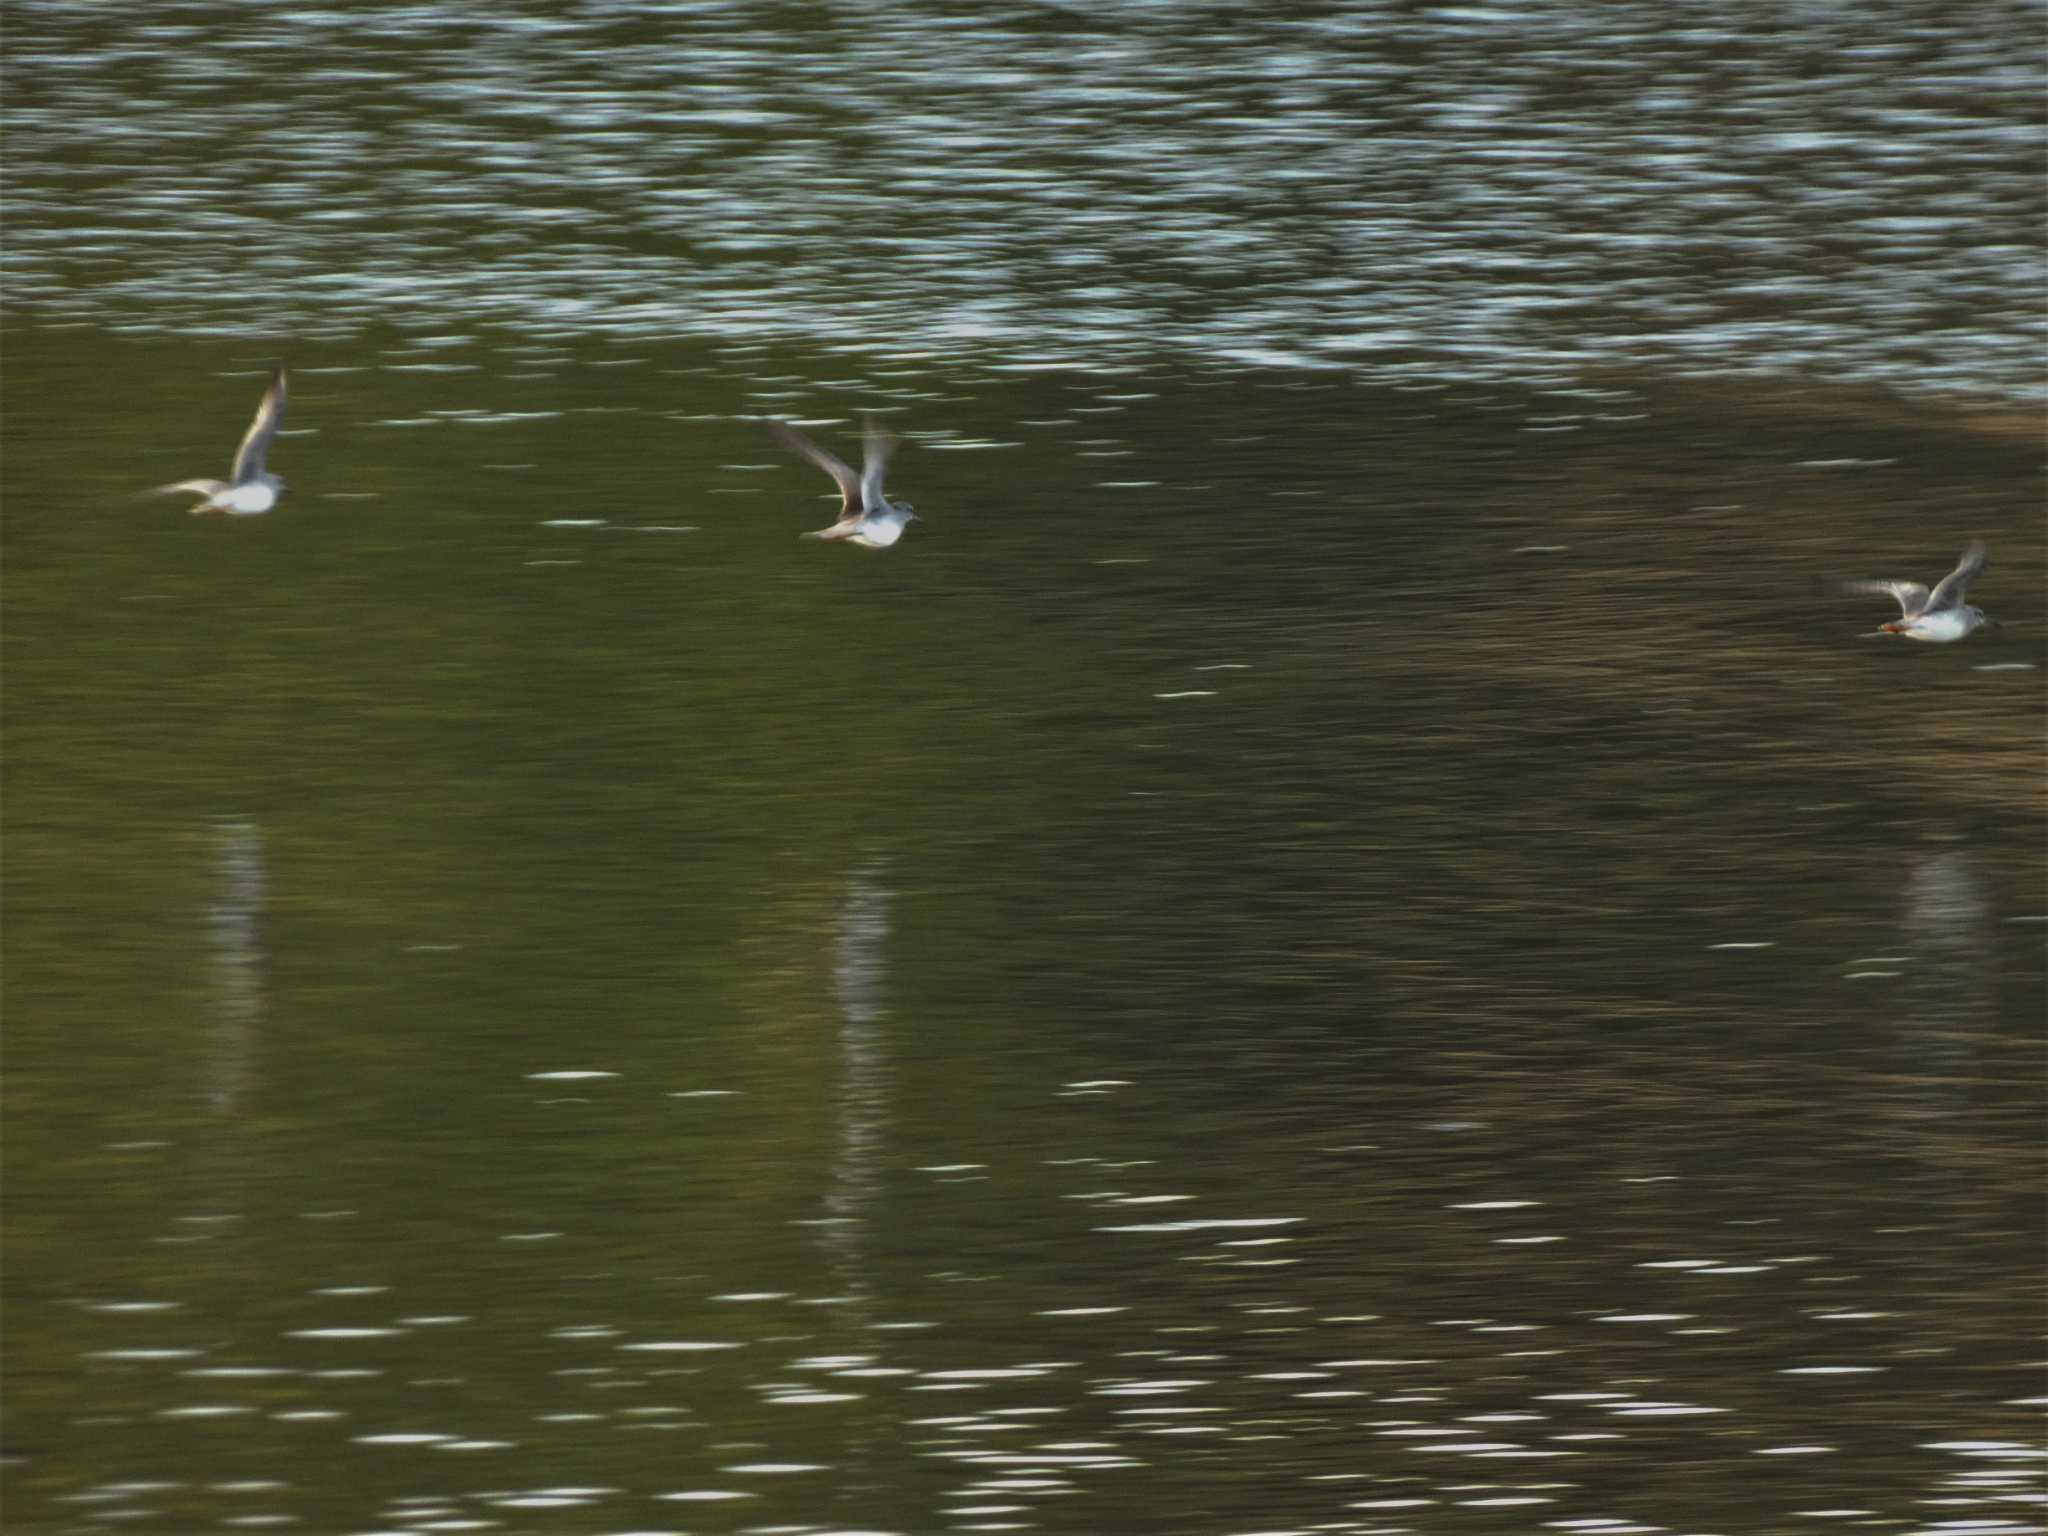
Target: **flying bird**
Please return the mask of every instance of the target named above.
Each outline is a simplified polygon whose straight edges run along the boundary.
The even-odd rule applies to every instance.
[[[769,429],[783,445],[804,457],[831,476],[841,492],[842,502],[839,519],[831,527],[807,533],[803,537],[856,544],[873,549],[887,548],[900,540],[908,523],[917,519],[909,502],[890,502],[883,490],[884,472],[898,440],[868,419],[864,435],[863,471],[857,478],[848,465],[784,421],[769,420]]]
[[[236,453],[228,481],[200,477],[160,486],[145,494],[192,492],[205,498],[190,509],[193,515],[216,513],[236,516],[259,515],[274,508],[286,482],[265,469],[267,453],[283,419],[287,393],[285,369],[277,367]]]
[[[1886,593],[1897,599],[1902,611],[1899,619],[1883,624],[1879,631],[1925,642],[1946,643],[1959,640],[1985,624],[1997,624],[1980,609],[1962,602],[1970,582],[1987,567],[1986,545],[1974,540],[1960,558],[1958,565],[1930,591],[1918,582],[1879,580],[1842,582],[1839,589],[1845,592]]]

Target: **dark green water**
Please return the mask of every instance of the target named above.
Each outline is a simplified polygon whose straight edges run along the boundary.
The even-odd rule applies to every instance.
[[[308,350],[274,463],[294,491],[271,518],[203,521],[129,493],[220,459],[260,386],[252,354],[11,330],[7,515],[10,1529],[413,1531],[1522,1531],[1603,1518],[1647,1529],[1804,1530],[1808,1515],[1892,1530],[2024,1492],[2040,1381],[2024,1340],[2038,1311],[2042,816],[2038,444],[1995,418],[1840,397],[1746,399],[1670,387],[1380,390],[1327,375],[1174,368],[1005,378],[961,359],[906,367],[687,346],[569,351],[536,370],[488,339],[431,353],[474,372],[407,372],[399,345]],[[840,414],[881,403],[910,438],[891,483],[927,516],[888,554],[800,543],[825,484],[734,413]],[[1883,602],[1815,596],[1820,570],[1935,576],[1972,533],[1995,554],[1974,596],[2011,627],[1949,648],[1863,640]]]

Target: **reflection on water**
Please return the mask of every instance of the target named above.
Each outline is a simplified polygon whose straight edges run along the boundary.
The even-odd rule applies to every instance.
[[[1958,1015],[1964,1011],[1971,996],[1982,997],[1990,948],[1988,927],[1992,917],[1982,882],[1972,871],[1970,856],[1962,850],[1922,854],[1912,860],[1905,885],[1904,933],[1910,944],[1928,957],[1942,993]]]
[[[1995,1024],[1997,1012],[1990,905],[1981,879],[1973,872],[1968,851],[1955,849],[1914,857],[1905,884],[1901,934],[1910,957],[1909,983],[1897,993],[1897,1021],[1927,1054],[1927,1071],[1964,1072],[1969,1067],[1971,1037]]]
[[[889,892],[880,883],[884,865],[870,864],[851,875],[834,946],[832,979],[840,1014],[839,1045],[840,1080],[835,1093],[836,1142],[826,1203],[831,1218],[823,1230],[849,1295],[867,1291],[860,1255],[884,1170],[885,1133],[889,1117],[889,1076],[881,997],[886,975],[886,947],[889,935]]]
[[[1887,380],[1904,386],[2039,391],[2036,17],[2025,7],[1893,4],[1879,29],[1855,8],[1742,3],[1680,22],[1648,0],[1586,8],[1358,6],[1328,14],[1200,12],[1133,2],[1091,6],[856,5],[802,20],[743,7],[674,3],[499,10],[388,0],[347,7],[227,5],[121,18],[65,0],[22,0],[10,29],[8,302],[32,313],[135,329],[276,339],[508,326],[534,337],[811,336],[829,345],[987,355],[1010,367],[1115,360],[1173,351],[1264,363],[1367,363],[1388,371],[1524,377],[1593,365],[1661,363]]]
[[[207,1054],[205,1083],[208,1108],[217,1115],[227,1116],[240,1110],[251,1076],[265,1014],[265,986],[261,923],[267,899],[267,871],[261,829],[247,821],[220,821],[212,827],[217,843],[218,894],[207,915],[213,946],[212,971],[218,1000],[217,1023]]]

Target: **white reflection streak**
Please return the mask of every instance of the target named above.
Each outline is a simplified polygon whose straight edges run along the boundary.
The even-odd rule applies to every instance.
[[[889,934],[889,893],[879,882],[884,865],[872,862],[851,875],[834,945],[833,991],[841,1016],[839,1039],[841,1078],[838,1094],[838,1135],[826,1205],[831,1219],[822,1229],[842,1264],[842,1282],[850,1293],[864,1292],[858,1271],[865,1229],[881,1178],[881,1143],[888,1117],[888,1071],[881,1026],[885,1013],[881,998],[886,963],[884,953]]]
[[[1933,1122],[1967,1111],[1975,1062],[1973,1032],[1997,1011],[1991,969],[1992,943],[1990,905],[1965,851],[1953,849],[1919,858],[1904,883],[1903,936],[1907,975],[1892,1009],[1909,1077],[1920,1089],[1896,1111],[1926,1134]]]
[[[1948,970],[1965,961],[1972,976],[1980,975],[1978,961],[1986,945],[1989,910],[1979,882],[1961,851],[1949,851],[1921,859],[1907,882],[1907,909],[1903,923],[1910,938],[1926,944],[1929,954],[1940,956],[1940,967]]]
[[[1925,1037],[1968,1029],[1972,1020],[1992,1011],[1990,968],[1990,906],[1965,852],[1949,851],[1920,859],[1905,885],[1906,905],[1902,923],[1912,964],[1911,1004],[1900,1012]],[[1951,1056],[1957,1047],[1953,1041],[1938,1054]]]
[[[265,1011],[264,974],[260,921],[267,902],[267,865],[261,829],[249,821],[214,822],[218,898],[207,914],[213,948],[211,968],[218,1008],[205,1067],[204,1091],[209,1106],[216,1114],[229,1115],[238,1107],[252,1073],[256,1039]]]

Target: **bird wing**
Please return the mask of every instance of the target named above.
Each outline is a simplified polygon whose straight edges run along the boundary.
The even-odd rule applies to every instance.
[[[286,376],[282,366],[276,369],[247,431],[238,448],[230,475],[231,483],[238,485],[251,481],[264,472],[267,453],[281,423],[286,403]]]
[[[862,482],[844,462],[820,447],[792,426],[779,420],[770,420],[767,424],[770,430],[782,444],[810,461],[831,476],[843,495],[842,517],[858,517],[863,510]]]
[[[847,539],[862,529],[865,525],[862,519],[855,517],[848,517],[836,522],[828,528],[805,532],[800,537],[829,541],[839,541]]]
[[[1929,599],[1929,590],[1923,585],[1916,582],[1877,580],[1854,580],[1837,583],[1837,590],[1847,593],[1887,593],[1900,603],[1903,618],[1911,618],[1926,610]]]
[[[1970,583],[1987,565],[1986,546],[1980,541],[1973,541],[1961,558],[1956,568],[1938,583],[1926,605],[1925,612],[1940,612],[1960,605]]]
[[[139,494],[144,495],[157,495],[178,492],[190,492],[211,498],[230,488],[226,482],[212,479],[195,478],[158,486]]]
[[[872,511],[887,505],[883,493],[883,482],[888,462],[898,444],[899,439],[878,425],[871,417],[866,419],[863,443],[864,459],[860,488],[863,508]]]

